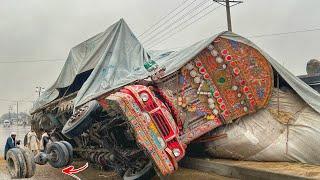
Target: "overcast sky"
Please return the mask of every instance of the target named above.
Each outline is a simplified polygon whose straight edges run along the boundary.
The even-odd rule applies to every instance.
[[[77,44],[102,31],[121,18],[124,18],[134,33],[138,36],[173,9],[182,4],[184,0],[60,0],[0,0],[0,62],[15,61],[46,60],[65,59],[70,49]],[[243,36],[248,37],[255,35],[304,30],[309,29],[320,28],[320,0],[245,0],[242,4],[232,7],[232,12],[233,31]],[[34,100],[36,96],[35,87],[40,86],[48,88],[56,79],[63,65],[62,61],[49,62],[0,64],[0,99],[17,100]],[[256,38],[249,38],[296,75],[305,74],[306,62],[310,59],[320,57],[319,41],[320,37],[320,31]],[[225,9],[221,7],[153,48],[162,49],[184,46],[215,34],[226,29],[225,14]],[[7,112],[12,102],[0,101],[0,114]],[[208,0],[196,0],[189,8],[195,8],[197,4],[204,3],[202,7],[212,2]],[[20,111],[27,111],[31,104],[20,102]],[[213,5],[203,11],[204,13],[218,6]],[[164,32],[162,38],[171,35]],[[186,24],[197,19],[197,17],[186,22]],[[174,17],[167,23],[174,22]],[[189,15],[183,18],[188,19]],[[188,0],[191,4],[192,0]]]

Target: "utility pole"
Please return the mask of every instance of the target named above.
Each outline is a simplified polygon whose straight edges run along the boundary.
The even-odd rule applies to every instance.
[[[228,30],[228,31],[232,31],[231,15],[230,11],[230,7],[234,6],[243,2],[244,1],[228,0],[213,0],[213,1],[222,5],[226,7],[227,20]],[[233,3],[232,4],[232,5],[229,4]]]
[[[19,107],[19,102],[17,100],[16,104],[17,118],[17,122],[19,122],[19,109],[18,105]]]
[[[10,123],[12,123],[11,120],[11,114],[12,106],[10,105],[8,109],[9,113],[9,117]]]
[[[230,10],[230,5],[229,0],[226,0],[226,7],[227,19],[228,31],[231,31],[232,32],[231,15]]]

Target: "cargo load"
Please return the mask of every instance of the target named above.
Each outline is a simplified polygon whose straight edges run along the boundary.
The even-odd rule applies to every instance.
[[[224,138],[219,139],[211,142],[206,142],[206,147],[209,154],[216,158],[220,158],[255,161],[268,161],[277,162],[281,161],[292,162],[299,162],[311,164],[320,164],[319,150],[320,142],[317,140],[320,134],[320,114],[313,109],[299,97],[296,93],[289,90],[283,91],[275,88],[269,104],[265,109],[260,110],[256,113],[249,116],[243,117],[234,123],[219,128],[213,131],[211,135],[214,136],[225,134]]]

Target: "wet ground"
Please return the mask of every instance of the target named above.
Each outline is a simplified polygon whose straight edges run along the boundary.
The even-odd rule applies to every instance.
[[[207,173],[188,169],[184,169],[180,168],[176,173],[169,177],[170,180],[212,180],[229,180],[230,178],[223,177],[212,173]],[[55,169],[48,165],[42,165],[44,166],[37,165],[36,173],[34,177],[27,179],[30,180],[74,180],[75,178],[66,175],[61,173],[61,169]],[[92,168],[90,165],[88,169],[76,175],[83,180],[117,180],[122,179],[113,172],[102,171]],[[4,159],[0,160],[0,180],[6,180],[11,179],[7,171],[5,162]],[[85,162],[77,162],[73,164],[76,168],[85,164]],[[160,180],[156,176],[153,180]]]
[[[28,180],[70,180],[75,179],[75,178],[64,175],[61,171],[61,169],[52,168],[50,165],[37,165],[35,174],[32,178],[28,178]],[[84,180],[87,179],[98,179],[96,180],[103,179],[119,179],[119,178],[115,173],[111,172],[105,172],[94,169],[90,167],[88,169],[76,175]],[[0,159],[0,180],[4,180],[11,179],[10,176],[7,171],[6,166],[6,161],[2,159],[1,161]],[[79,167],[85,163],[78,162],[73,164],[75,167]]]
[[[30,127],[14,126],[8,127],[10,128],[5,128],[1,126],[0,129],[0,180],[4,180],[11,179],[7,171],[6,166],[6,162],[3,157],[4,146],[7,138],[10,134],[13,131],[17,133],[17,139],[20,139],[23,145],[23,139],[25,135],[30,129]],[[57,169],[53,168],[49,165],[37,165],[36,170],[36,175],[28,180],[71,180],[76,178],[74,178],[61,173],[61,169]],[[179,179],[187,180],[191,180],[198,179],[196,180],[226,179],[230,179],[211,173],[206,173],[198,171],[188,169],[184,169],[180,168],[178,172],[173,175],[169,177],[169,179],[176,180],[181,180]],[[93,168],[89,163],[89,168],[84,171],[77,174],[82,180],[90,180],[111,179],[109,180],[116,179],[122,179],[113,172],[109,171],[103,171]],[[84,165],[86,162],[78,162],[72,163],[76,168]],[[158,180],[160,178],[155,177],[154,180]]]

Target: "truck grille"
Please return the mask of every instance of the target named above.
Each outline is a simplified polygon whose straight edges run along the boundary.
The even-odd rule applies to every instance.
[[[161,135],[162,133],[164,139],[166,140],[170,138],[175,134],[170,126],[169,122],[167,120],[164,116],[160,109],[158,109],[158,110],[152,113],[150,113],[155,123],[158,128],[159,131],[161,131]]]

